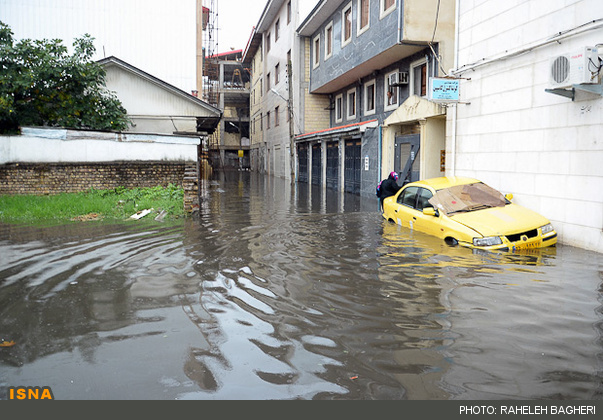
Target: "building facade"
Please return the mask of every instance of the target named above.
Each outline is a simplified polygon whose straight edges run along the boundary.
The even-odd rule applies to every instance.
[[[316,132],[305,132],[295,138],[298,160],[298,179],[338,190],[367,195],[374,194],[376,184],[392,170],[401,171],[403,180],[411,181],[427,177],[443,175],[442,157],[445,150],[446,109],[427,100],[429,77],[445,74],[452,65],[452,55],[454,44],[454,1],[419,0],[321,0],[299,28],[298,33],[310,42],[310,94],[328,99],[329,129]]]
[[[296,35],[296,29],[305,13],[308,4],[299,0],[269,0],[251,36],[243,56],[243,65],[251,71],[250,94],[250,160],[252,169],[275,176],[290,179],[295,178],[296,164],[295,149],[292,145],[292,140],[295,135],[310,129],[319,129],[328,127],[328,114],[320,113],[310,119],[308,112],[313,109],[323,109],[329,105],[324,98],[309,96],[308,91],[309,63],[309,45],[306,40]]]
[[[458,14],[458,52],[453,74],[461,78],[460,91],[463,103],[448,113],[447,150],[453,160],[447,165],[446,174],[476,177],[502,191],[513,193],[515,202],[537,211],[550,219],[558,232],[562,243],[603,252],[603,141],[599,138],[603,127],[603,102],[601,81],[603,20],[603,3],[596,0],[577,0],[562,2],[534,1],[503,2],[488,0],[479,2],[460,2]]]
[[[203,99],[214,106],[223,111],[222,116],[218,129],[210,138],[208,146],[212,167],[223,169],[249,170],[249,98],[250,86],[249,71],[244,68],[241,59],[243,50],[234,50],[224,53],[216,54],[206,58],[204,68],[205,79],[203,91]]]
[[[208,10],[203,11],[202,0],[180,0],[177,7],[164,0],[97,0],[89,1],[67,0],[2,0],[0,4],[0,19],[11,27],[16,39],[62,39],[65,46],[71,46],[74,39],[89,33],[95,40],[96,53],[93,59],[98,60],[111,56],[119,57],[134,66],[144,69],[159,78],[187,92],[201,89],[197,82],[201,80],[202,68],[202,30]]]

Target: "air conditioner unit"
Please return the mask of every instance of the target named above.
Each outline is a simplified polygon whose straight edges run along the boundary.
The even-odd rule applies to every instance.
[[[571,88],[574,84],[594,83],[598,83],[599,63],[598,50],[594,47],[586,47],[570,53],[552,57],[549,62],[549,68],[550,86],[553,88]]]
[[[397,72],[390,75],[389,76],[389,86],[396,86],[405,85],[409,83],[409,73],[407,72]]]

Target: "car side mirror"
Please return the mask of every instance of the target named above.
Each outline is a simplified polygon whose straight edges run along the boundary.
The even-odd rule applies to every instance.
[[[509,193],[505,195],[505,198],[509,201],[511,201],[513,198],[513,194],[511,193]]]
[[[437,209],[435,209],[432,207],[427,207],[423,209],[423,214],[429,216],[439,217],[439,213]]]

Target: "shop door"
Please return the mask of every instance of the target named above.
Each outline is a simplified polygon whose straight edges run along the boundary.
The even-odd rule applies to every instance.
[[[308,182],[308,143],[298,143],[298,182]]]
[[[326,184],[328,188],[338,189],[339,173],[339,151],[338,142],[328,142],[327,145],[327,151],[326,174]]]
[[[394,170],[399,173],[400,180],[398,181],[400,185],[404,185],[410,182],[418,181],[420,172],[419,162],[420,138],[420,134],[412,134],[396,137],[395,140],[395,155]]]
[[[312,184],[320,185],[322,180],[322,163],[321,159],[322,155],[321,150],[321,144],[317,143],[312,145]]]
[[[358,194],[360,193],[361,181],[361,140],[359,139],[346,141],[345,146],[345,153],[344,184],[344,188],[346,192]]]

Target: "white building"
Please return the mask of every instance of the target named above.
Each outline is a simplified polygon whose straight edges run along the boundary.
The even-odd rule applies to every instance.
[[[457,1],[457,50],[454,75],[465,78],[460,84],[461,103],[448,112],[446,175],[474,176],[502,191],[514,193],[514,202],[537,211],[549,218],[559,233],[561,243],[603,252],[603,106],[601,91],[601,72],[603,52],[603,3],[599,0],[518,0],[512,1],[485,0],[481,1]],[[572,80],[561,82],[565,68],[557,67],[553,77],[554,61],[559,57],[567,57]],[[599,55],[585,57],[585,47],[599,47]],[[581,73],[574,74],[574,67]]]
[[[309,74],[309,43],[296,34],[296,30],[315,4],[315,0],[268,0],[244,52],[243,65],[251,67],[250,98],[250,132],[251,138],[250,155],[252,169],[279,177],[292,178],[295,171],[295,149],[291,147],[292,136],[318,128],[328,128],[328,112],[323,109],[328,106],[328,98],[312,98],[308,92]],[[308,109],[318,105],[322,115],[318,118],[308,118]],[[289,81],[289,68],[291,76]]]
[[[111,56],[119,57],[134,66],[145,70],[157,77],[187,92],[201,89],[197,85],[197,67],[201,65],[201,30],[197,25],[197,16],[201,12],[201,0],[179,0],[175,2],[159,0],[0,0],[0,20],[10,26],[16,39],[62,39],[64,45],[71,47],[74,39],[89,33],[95,40],[96,54],[92,59],[96,61]]]

